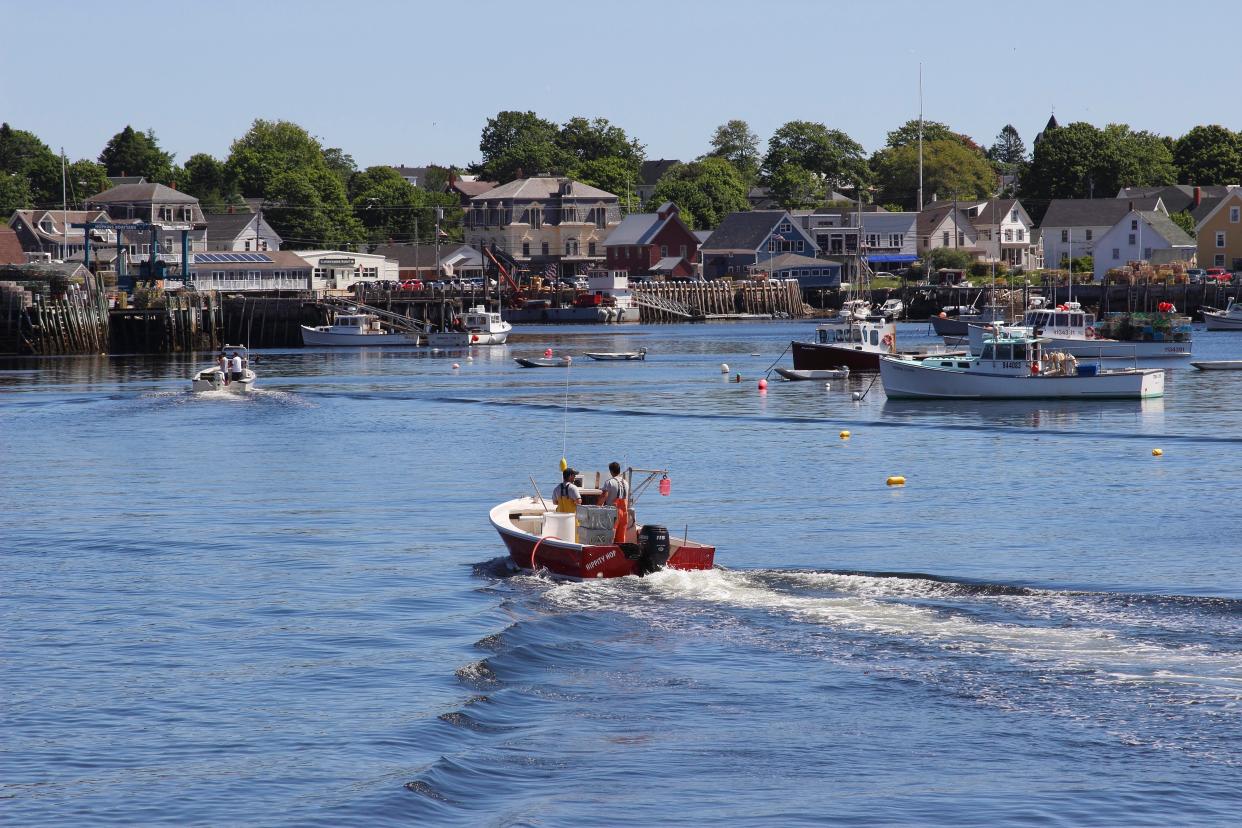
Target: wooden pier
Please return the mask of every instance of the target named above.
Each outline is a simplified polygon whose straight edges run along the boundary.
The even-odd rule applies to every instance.
[[[802,318],[806,312],[800,287],[796,280],[739,282],[716,280],[707,282],[655,282],[632,285],[631,290],[640,310],[640,321],[646,323],[663,323],[733,319],[752,317]]]
[[[15,282],[0,282],[0,354],[32,355],[37,356],[76,354],[98,354],[108,350],[109,320],[104,298],[102,281],[97,276],[94,284],[84,286],[72,285],[62,294],[24,289]]]

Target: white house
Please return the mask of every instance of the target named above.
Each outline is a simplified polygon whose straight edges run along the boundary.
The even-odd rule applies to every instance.
[[[942,247],[958,249],[977,257],[982,253],[977,244],[977,232],[972,219],[962,207],[970,203],[955,205],[949,202],[934,202],[919,213],[917,225],[918,251],[920,257],[924,257],[932,250]]]
[[[1127,200],[1105,198],[1089,199],[1053,199],[1040,225],[1045,267],[1066,269],[1069,259],[1095,255],[1100,238],[1132,210],[1168,213],[1160,197]]]
[[[347,290],[358,282],[373,282],[381,280],[398,281],[400,274],[398,262],[382,255],[347,251],[323,250],[297,251],[298,255],[309,263],[312,269],[311,287],[315,290]]]
[[[272,251],[279,250],[283,240],[263,217],[262,213],[242,212],[218,214],[205,214],[206,227],[206,249],[214,251]]]
[[[1094,258],[1094,279],[1101,282],[1109,270],[1125,266],[1128,262],[1140,260],[1160,264],[1176,261],[1192,262],[1195,258],[1196,244],[1166,213],[1156,210],[1146,211],[1130,210],[1113,226],[1104,232],[1097,242]]]
[[[1034,222],[1017,199],[1000,199],[974,203],[966,209],[976,230],[977,245],[982,249],[984,261],[1003,262],[1012,268],[1031,269],[1039,265],[1038,245],[1033,236]]]

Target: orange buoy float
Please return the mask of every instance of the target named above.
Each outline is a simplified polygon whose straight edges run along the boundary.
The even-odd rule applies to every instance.
[[[904,476],[895,475],[887,478],[886,485],[893,487],[897,487],[904,486],[906,482]]]
[[[767,389],[767,383],[766,379],[762,378],[758,380],[758,389],[762,391]]]

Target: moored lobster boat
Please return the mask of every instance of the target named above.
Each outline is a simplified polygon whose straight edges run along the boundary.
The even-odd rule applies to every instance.
[[[616,531],[611,523],[617,517],[615,508],[588,504],[577,508],[577,512],[556,512],[552,503],[539,496],[526,496],[503,502],[491,509],[489,519],[507,548],[512,565],[523,571],[545,570],[556,578],[578,580],[643,575],[666,568],[684,570],[707,570],[713,568],[715,548],[683,537],[672,536],[664,526],[630,523],[624,530],[625,542],[615,543]],[[580,488],[584,502],[598,500],[599,488]],[[630,500],[631,505],[638,499],[635,494]],[[633,510],[627,510],[632,520]]]

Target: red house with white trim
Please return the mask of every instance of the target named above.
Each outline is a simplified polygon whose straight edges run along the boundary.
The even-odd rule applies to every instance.
[[[677,279],[690,279],[694,273],[694,263],[698,257],[699,240],[680,218],[678,208],[671,202],[666,202],[653,213],[628,214],[610,233],[604,244],[607,270],[626,270],[631,277],[659,277]]]

